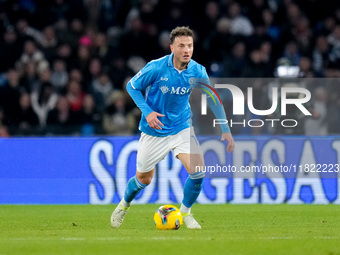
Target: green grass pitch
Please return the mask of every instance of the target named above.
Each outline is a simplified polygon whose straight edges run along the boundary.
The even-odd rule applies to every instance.
[[[163,254],[242,254],[248,255],[259,254],[263,255],[284,254],[333,255],[340,254],[340,206],[334,205],[195,205],[193,209],[196,219],[202,224],[202,230],[188,230],[184,225],[178,230],[166,231],[156,230],[153,221],[153,215],[159,205],[150,204],[146,205],[133,205],[128,213],[124,223],[120,229],[112,229],[108,220],[115,205],[106,206],[92,205],[44,205],[40,206],[16,205],[0,205],[0,254],[42,254],[46,255],[59,254]]]

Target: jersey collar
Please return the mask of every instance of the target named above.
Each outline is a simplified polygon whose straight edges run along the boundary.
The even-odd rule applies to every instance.
[[[173,54],[172,52],[169,56],[168,61],[168,66],[169,66],[174,68],[173,63],[174,52]],[[190,68],[191,68],[191,67],[193,64],[193,62],[191,58],[190,62],[189,62],[186,70]],[[184,69],[183,71],[185,71]]]

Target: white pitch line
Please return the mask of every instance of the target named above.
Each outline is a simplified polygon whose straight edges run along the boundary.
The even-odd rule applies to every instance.
[[[258,238],[261,239],[280,239],[278,240],[283,239],[293,239],[293,237],[277,237],[271,236],[273,237],[268,237]]]
[[[325,236],[321,237],[313,237],[316,239],[340,239],[339,237],[333,236]]]
[[[81,238],[71,237],[64,238],[66,237],[62,237],[61,240],[68,240],[66,241],[70,240],[71,241],[76,240],[79,241],[77,240],[81,241],[85,240],[85,238]]]
[[[331,240],[339,240],[340,238],[339,236],[316,236],[308,238],[287,236],[270,236],[268,237],[260,237],[250,239],[252,240],[288,240],[297,239],[295,240],[311,239],[322,240],[320,239]],[[95,240],[100,241],[120,241],[133,240],[133,237],[98,237],[90,238],[68,237],[62,237],[58,240],[71,241],[91,241]],[[189,240],[194,238],[171,236],[169,237],[154,237],[150,238],[150,237],[143,239],[162,240]],[[25,241],[36,240],[36,238],[15,237],[13,238],[5,238],[2,240]],[[199,237],[193,239],[198,240],[206,241],[213,240],[209,237]],[[248,239],[250,238],[235,237],[227,238],[227,240],[241,240]],[[39,240],[56,240],[53,238],[48,238],[39,238]],[[221,240],[218,238],[212,238],[215,240]]]
[[[118,240],[123,241],[128,239],[132,239],[131,238],[115,237],[97,237],[99,238],[95,238],[92,240],[107,241],[113,241]]]
[[[183,240],[187,238],[182,237],[154,237],[151,239],[156,240]]]
[[[289,236],[283,237],[285,236],[281,237],[277,237],[274,236],[270,237],[261,237],[257,239],[274,239],[281,240],[298,239],[298,240],[305,239],[309,239],[309,238],[293,237]],[[316,239],[340,239],[340,237],[333,236],[335,237],[329,236],[315,236],[310,238]]]

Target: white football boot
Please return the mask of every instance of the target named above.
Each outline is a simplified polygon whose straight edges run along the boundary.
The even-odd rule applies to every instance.
[[[114,228],[119,228],[122,224],[124,220],[125,216],[128,211],[130,207],[126,207],[128,208],[122,206],[120,202],[113,212],[111,216],[111,226]]]
[[[187,228],[192,229],[201,229],[201,227],[199,223],[197,222],[193,216],[193,214],[189,213],[183,213],[182,216],[183,216],[183,220],[187,227]]]

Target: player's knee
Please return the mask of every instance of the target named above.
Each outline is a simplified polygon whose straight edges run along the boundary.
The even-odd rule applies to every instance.
[[[138,179],[141,183],[145,185],[149,185],[151,183],[152,179],[152,177],[141,177],[143,178],[138,178]]]
[[[201,172],[199,173],[204,172],[205,174],[205,167],[204,162],[201,164],[197,164],[193,166],[192,167],[192,168],[190,172],[192,175],[192,173],[196,173]]]
[[[190,173],[193,173],[200,172],[204,171],[205,167],[205,163],[202,155],[197,155],[196,157],[191,160],[190,161]]]
[[[145,185],[149,185],[151,183],[153,176],[153,175],[144,174],[141,174],[137,175],[137,178],[139,182]]]

